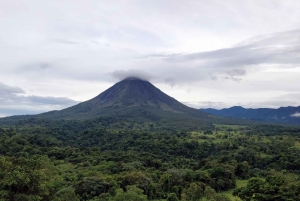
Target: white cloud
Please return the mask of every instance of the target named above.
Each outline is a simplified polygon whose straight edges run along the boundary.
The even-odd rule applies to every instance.
[[[300,113],[298,112],[295,113],[291,115],[291,117],[295,117],[299,118],[300,117]]]

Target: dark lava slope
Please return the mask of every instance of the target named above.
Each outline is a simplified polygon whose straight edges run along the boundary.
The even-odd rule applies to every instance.
[[[155,120],[165,117],[187,116],[191,117],[200,118],[200,117],[204,118],[208,117],[208,114],[198,110],[190,108],[164,93],[149,82],[136,78],[126,78],[111,87],[94,98],[63,110],[45,113],[38,115],[39,117],[65,119],[82,119],[93,118],[101,116],[117,116],[119,117]]]

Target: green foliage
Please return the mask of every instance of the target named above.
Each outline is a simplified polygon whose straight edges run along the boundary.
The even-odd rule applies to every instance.
[[[55,194],[53,200],[54,201],[79,201],[79,199],[75,193],[74,189],[70,187],[66,187],[68,188],[64,188],[60,190],[56,193]]]
[[[297,200],[299,195],[300,155],[300,132],[295,128],[285,127],[257,127],[226,125],[217,125],[218,131],[204,134],[208,129],[199,131],[189,132],[172,127],[160,129],[151,126],[145,122],[127,121],[110,118],[101,118],[87,121],[50,121],[33,119],[20,122],[12,127],[1,127],[0,132],[0,200],[53,200],[57,201],[70,200],[80,200],[101,201],[134,199],[141,200],[184,200],[188,201],[209,200],[229,200],[224,194],[236,188],[236,179],[249,179],[248,185],[233,192],[244,200],[253,200],[254,194],[257,200]],[[270,128],[270,131],[262,129]]]
[[[203,195],[204,194],[203,185],[201,186],[197,185],[197,183],[191,183],[189,188],[183,191],[182,200],[187,201],[198,201]]]
[[[254,200],[258,201],[263,200],[269,201],[274,200],[300,200],[300,182],[298,176],[294,175],[287,174],[287,175],[280,173],[275,172],[271,172],[265,179],[258,178],[254,178],[250,179],[246,187],[239,188],[234,191],[233,194],[238,196],[242,199],[247,201]]]
[[[243,162],[237,164],[236,171],[235,169],[235,174],[239,177],[243,179],[247,179],[249,178],[251,173],[250,172],[250,166],[247,161],[243,161]]]
[[[111,201],[143,201],[147,201],[147,196],[143,194],[143,190],[138,188],[135,186],[127,186],[126,192],[123,191],[123,189],[118,189],[117,192],[116,196],[108,200]]]
[[[109,193],[113,186],[113,184],[103,180],[103,179],[96,177],[86,177],[75,186],[75,193],[83,200],[88,200],[98,196],[104,193]]]
[[[25,158],[3,157],[3,155],[0,159],[0,198],[6,200],[42,200],[47,197],[50,197],[62,184],[60,178],[52,165],[47,157],[35,157],[27,159]]]
[[[230,201],[230,199],[226,196],[221,194],[217,194],[215,191],[215,190],[208,186],[208,187],[205,188],[204,194],[206,198],[207,201]]]
[[[167,201],[179,201],[179,200],[176,194],[174,193],[170,193],[167,198]]]

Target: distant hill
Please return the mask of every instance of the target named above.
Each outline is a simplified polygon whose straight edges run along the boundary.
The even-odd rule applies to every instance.
[[[58,120],[84,120],[93,119],[101,117],[110,117],[122,119],[130,119],[135,121],[154,122],[158,125],[174,127],[211,127],[213,123],[240,124],[250,123],[248,122],[214,116],[198,110],[189,107],[181,103],[164,93],[149,82],[133,77],[129,77],[117,83],[94,98],[71,107],[58,111],[52,111],[36,115],[14,116],[0,119],[0,124],[12,122],[30,118],[34,118]]]
[[[224,117],[230,117],[235,118],[252,120],[277,123],[290,124],[300,124],[300,106],[296,107],[281,107],[277,109],[264,108],[254,109],[247,109],[239,106],[235,106],[233,107],[219,110],[210,108],[208,109],[199,109],[202,111],[211,114]]]

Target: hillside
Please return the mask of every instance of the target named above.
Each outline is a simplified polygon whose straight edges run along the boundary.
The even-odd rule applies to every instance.
[[[300,117],[298,111],[300,111],[300,106],[296,107],[281,107],[277,109],[264,108],[254,109],[247,109],[239,106],[235,106],[233,107],[219,110],[210,108],[208,109],[199,109],[202,111],[211,114],[219,116],[236,118],[267,122],[279,123],[288,124],[300,124]]]

